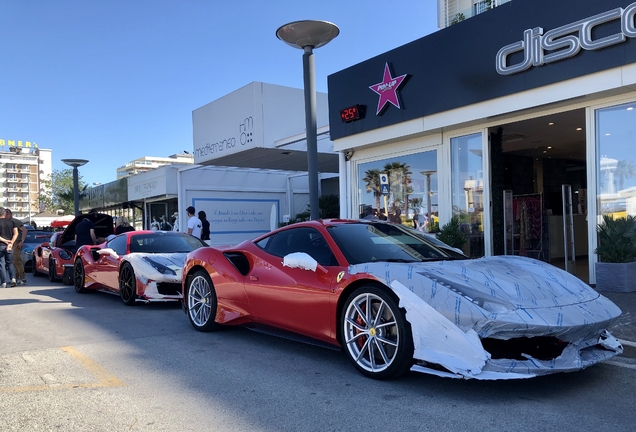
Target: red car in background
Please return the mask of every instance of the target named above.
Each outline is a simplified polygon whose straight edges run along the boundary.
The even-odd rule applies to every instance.
[[[82,246],[77,250],[74,269],[74,285],[77,292],[100,291],[120,295],[125,305],[132,306],[137,302],[164,301],[181,301],[181,274],[186,255],[196,249],[207,247],[206,243],[191,235],[180,232],[140,230],[123,233],[102,244],[94,246]]]
[[[51,282],[55,281],[62,280],[66,285],[73,285],[73,267],[75,254],[77,250],[75,243],[75,229],[80,222],[85,219],[89,219],[94,223],[96,238],[105,238],[109,235],[114,234],[114,223],[111,215],[100,213],[89,213],[76,216],[74,220],[68,225],[64,231],[54,233],[49,242],[42,243],[35,247],[33,251],[32,266],[32,274],[36,276],[43,274],[47,274]]]

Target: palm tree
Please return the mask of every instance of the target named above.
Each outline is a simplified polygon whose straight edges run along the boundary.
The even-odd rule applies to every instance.
[[[380,201],[381,194],[380,175],[380,170],[376,169],[373,169],[365,171],[365,177],[361,180],[366,183],[366,192],[372,192],[374,197],[376,201],[376,209],[379,210],[381,206]]]
[[[625,179],[630,179],[636,175],[636,167],[633,162],[625,160],[620,160],[617,164],[614,175],[618,178],[619,186],[618,190],[622,190],[624,186]]]
[[[389,173],[389,179],[391,188],[391,192],[394,198],[394,202],[399,203],[404,203],[404,215],[408,215],[409,201],[409,195],[413,192],[412,183],[412,173],[410,170],[410,166],[404,163],[392,162],[385,164],[384,169],[385,172]]]

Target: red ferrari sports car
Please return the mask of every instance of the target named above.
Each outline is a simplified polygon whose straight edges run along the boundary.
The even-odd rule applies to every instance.
[[[196,331],[209,331],[224,325],[256,326],[261,330],[272,329],[273,334],[287,333],[297,339],[303,338],[342,348],[356,368],[364,375],[379,379],[398,377],[409,370],[452,378],[498,379],[525,378],[559,372],[579,370],[622,353],[622,345],[606,330],[621,313],[619,308],[573,275],[544,262],[519,256],[495,256],[471,259],[436,239],[405,226],[372,220],[334,220],[295,223],[233,247],[198,249],[187,256],[182,276],[184,309]]]
[[[69,285],[73,285],[73,266],[75,253],[77,249],[75,242],[75,227],[84,219],[90,219],[95,225],[94,229],[97,238],[101,237],[104,238],[114,233],[114,225],[112,216],[100,213],[89,213],[76,216],[64,231],[54,233],[49,242],[45,242],[35,247],[33,253],[33,257],[32,274],[36,276],[42,274],[47,274],[51,282],[62,279],[65,284]]]
[[[204,242],[193,236],[181,232],[140,230],[123,233],[97,246],[83,246],[78,249],[74,264],[74,283],[77,293],[84,293],[93,289],[119,295],[126,305],[133,305],[138,301],[146,302],[153,301],[181,301],[181,274],[186,255],[195,249],[208,246]]]

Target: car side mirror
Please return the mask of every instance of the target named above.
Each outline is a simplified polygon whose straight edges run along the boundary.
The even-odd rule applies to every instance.
[[[119,258],[119,255],[111,248],[104,248],[102,249],[97,249],[95,250],[97,254],[102,255],[106,255],[110,256],[114,258]]]
[[[296,252],[284,256],[283,261],[283,265],[292,268],[299,268],[315,272],[319,265],[315,259],[308,254],[303,252]]]
[[[45,242],[41,244],[41,246],[46,248],[50,247],[50,243],[49,242]]]

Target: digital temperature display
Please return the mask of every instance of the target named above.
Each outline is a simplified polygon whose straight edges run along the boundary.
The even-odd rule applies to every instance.
[[[355,105],[350,107],[340,110],[340,114],[342,122],[346,123],[354,121],[363,118],[363,106],[359,105]]]

